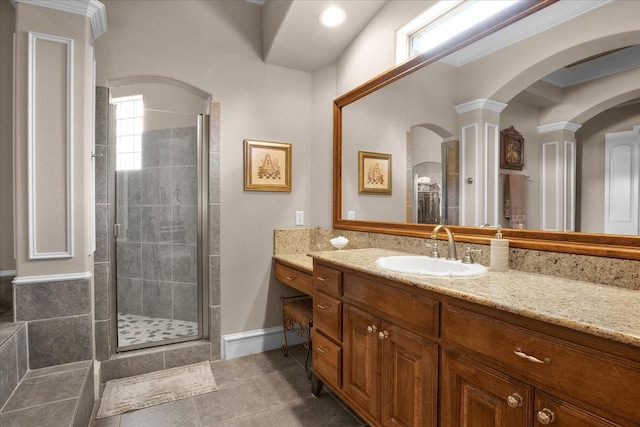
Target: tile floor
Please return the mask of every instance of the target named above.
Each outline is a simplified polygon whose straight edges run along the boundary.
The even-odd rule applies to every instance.
[[[198,326],[197,322],[159,318],[130,314],[118,313],[118,346],[121,347],[165,340],[188,336],[194,336],[198,334]]]
[[[224,361],[216,361],[211,364],[215,379],[219,387],[218,391],[99,420],[93,420],[91,427],[255,427],[293,427],[297,426],[312,427],[358,427],[366,425],[358,419],[332,394],[323,389],[319,397],[312,397],[310,383],[304,370],[306,351],[302,345],[290,348],[290,357],[284,357],[281,349]]]
[[[88,375],[92,375],[92,361],[86,361],[79,362],[28,371],[24,378],[0,412],[0,427],[57,427],[70,426],[77,407],[87,401],[81,399],[83,387]],[[90,411],[89,401],[86,410]]]

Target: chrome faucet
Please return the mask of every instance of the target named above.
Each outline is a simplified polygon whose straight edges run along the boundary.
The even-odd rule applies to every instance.
[[[442,229],[447,233],[448,243],[448,253],[447,260],[457,260],[457,255],[454,238],[454,235],[448,228],[441,224],[435,227],[432,232],[431,238],[434,243],[433,247],[434,249],[431,256],[435,257],[439,257],[435,243],[438,232]]]

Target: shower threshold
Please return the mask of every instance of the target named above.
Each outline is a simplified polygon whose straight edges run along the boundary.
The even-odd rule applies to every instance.
[[[198,322],[173,319],[160,318],[122,313],[118,313],[118,347],[122,347],[162,341],[179,338],[189,337],[198,335]]]

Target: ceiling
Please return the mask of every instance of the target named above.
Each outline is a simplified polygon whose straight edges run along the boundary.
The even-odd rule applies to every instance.
[[[336,1],[314,0],[246,0],[253,3],[262,4],[263,36],[263,58],[266,63],[309,72],[314,72],[336,62],[344,51],[388,0],[340,0]],[[329,6],[339,6],[347,12],[347,20],[342,26],[335,28],[324,28],[319,21],[319,14]]]

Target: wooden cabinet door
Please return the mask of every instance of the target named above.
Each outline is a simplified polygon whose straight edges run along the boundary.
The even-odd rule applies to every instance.
[[[437,373],[438,349],[437,345],[393,325],[383,324],[381,340],[382,340],[382,384],[381,407],[381,422],[383,426],[411,426],[420,427],[437,425]]]
[[[631,423],[619,424],[601,417],[591,412],[541,392],[536,391],[535,407],[535,421],[534,426],[550,425],[556,427],[612,427],[631,426]],[[547,420],[549,424],[544,424]]]
[[[533,395],[532,388],[508,376],[449,351],[443,349],[441,384],[441,425],[452,427],[527,427],[532,425],[533,411],[532,407]]]
[[[379,369],[379,344],[378,332],[380,328],[380,321],[375,317],[350,305],[345,305],[343,352],[344,356],[343,365],[343,390],[361,409],[377,420],[380,414],[379,395],[380,374]]]

